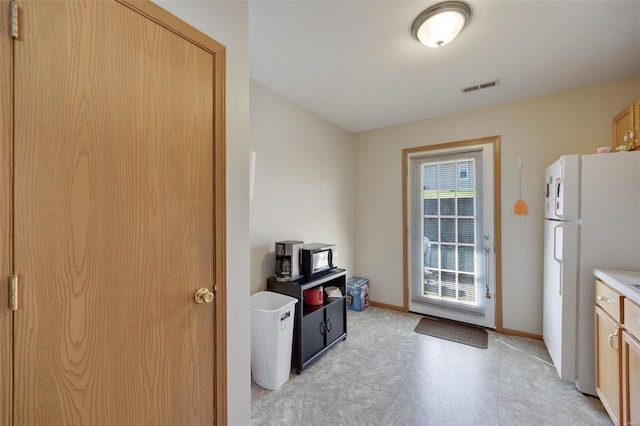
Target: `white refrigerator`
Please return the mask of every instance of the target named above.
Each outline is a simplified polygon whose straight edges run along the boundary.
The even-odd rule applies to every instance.
[[[560,378],[573,382],[581,392],[595,396],[595,360],[594,315],[595,296],[593,268],[640,270],[640,151],[619,153],[563,156],[547,168],[545,174],[544,265],[543,306],[543,338]]]

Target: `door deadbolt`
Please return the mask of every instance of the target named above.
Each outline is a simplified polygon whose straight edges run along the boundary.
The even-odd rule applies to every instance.
[[[215,296],[213,292],[212,292],[206,288],[201,288],[195,292],[195,301],[199,304],[207,303],[211,303],[214,299]]]

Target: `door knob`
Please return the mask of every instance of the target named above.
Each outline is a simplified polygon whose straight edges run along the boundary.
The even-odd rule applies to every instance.
[[[195,301],[199,304],[207,303],[211,303],[214,300],[215,294],[206,288],[201,288],[195,292]]]

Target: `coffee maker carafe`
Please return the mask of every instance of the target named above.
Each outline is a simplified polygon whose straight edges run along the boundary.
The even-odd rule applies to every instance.
[[[299,263],[300,250],[304,246],[302,241],[289,240],[287,241],[280,241],[275,243],[276,264],[275,269],[275,278],[279,281],[293,281],[301,278]]]

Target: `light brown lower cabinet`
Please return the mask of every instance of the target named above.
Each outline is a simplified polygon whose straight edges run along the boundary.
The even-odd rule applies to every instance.
[[[629,334],[625,331],[623,334],[622,352],[623,370],[623,412],[624,425],[640,425],[640,341]]]
[[[596,390],[607,412],[615,425],[640,426],[640,306],[611,288],[602,281],[596,280],[595,328],[596,352]]]
[[[623,378],[622,382],[623,386],[622,402],[623,408],[623,425],[634,426],[640,426],[640,306],[627,299],[624,300],[625,329],[622,342],[622,368]]]
[[[621,362],[620,357],[621,329],[620,325],[605,312],[600,306],[596,306],[595,310],[596,358],[597,371],[596,378],[596,391],[610,417],[615,425],[621,425],[621,406],[620,402],[621,390]]]

